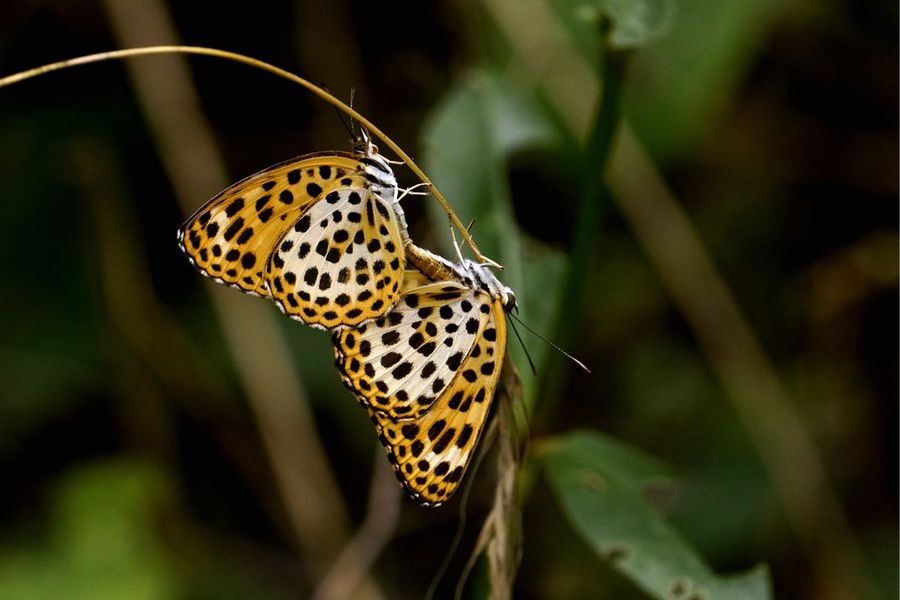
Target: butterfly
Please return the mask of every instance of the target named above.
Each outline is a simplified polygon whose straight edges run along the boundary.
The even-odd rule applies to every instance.
[[[407,269],[399,302],[389,313],[354,329],[341,330],[333,335],[336,364],[344,382],[369,413],[400,481],[414,499],[426,506],[436,506],[446,501],[459,486],[485,425],[502,366],[506,345],[506,313],[515,307],[515,295],[484,266],[466,259],[456,264],[409,243],[407,258],[418,270]]]
[[[357,153],[335,152],[309,154],[277,164],[250,176],[219,193],[196,211],[178,230],[178,244],[191,263],[204,275],[253,295],[271,298],[285,314],[311,326],[332,330],[361,323],[385,314],[399,298],[405,266],[404,244],[407,237],[405,217],[398,200],[398,184],[390,166],[364,134]]]

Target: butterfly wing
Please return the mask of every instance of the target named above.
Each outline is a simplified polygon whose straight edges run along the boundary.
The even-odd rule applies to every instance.
[[[393,310],[383,317],[352,330],[345,330],[335,336],[336,364],[347,386],[371,409],[394,419],[409,419],[426,413],[444,392],[471,352],[478,353],[476,341],[480,335],[497,337],[496,327],[486,326],[491,319],[491,298],[486,294],[475,291],[456,281],[432,282],[416,271],[406,271],[402,297]]]
[[[497,384],[506,343],[505,314],[502,304],[482,291],[470,289],[455,282],[431,282],[417,272],[407,271],[404,293],[397,307],[387,315],[356,330],[340,332],[334,336],[337,362],[345,381],[366,407],[400,481],[412,496],[424,505],[437,505],[447,500],[459,485],[483,431]],[[397,418],[378,401],[386,395],[365,396],[367,386],[377,387],[389,385],[388,391],[419,389],[428,399],[427,405],[420,405],[411,394],[412,402],[398,403],[392,408],[411,407],[410,413],[418,415]],[[435,335],[428,341],[410,343],[410,338],[437,321],[445,326],[456,324],[458,336]],[[401,369],[400,378],[380,370],[373,376],[371,370],[393,352],[402,351],[401,359],[387,359],[393,369],[408,362],[411,367]],[[455,317],[432,319],[446,306],[453,307]],[[424,345],[435,341],[435,349],[425,355],[418,351]],[[464,328],[469,319],[475,319],[476,327],[470,332]],[[461,350],[455,345],[456,336],[466,341]],[[420,316],[421,308],[433,309],[428,315]],[[406,387],[395,388],[395,381],[406,382]],[[433,374],[427,374],[429,364],[436,365]],[[401,330],[402,340],[390,343]],[[438,346],[453,349],[438,354]],[[450,346],[436,341],[454,339]],[[462,310],[464,302],[471,306],[467,312]],[[413,307],[406,302],[408,298],[415,298]]]
[[[265,278],[265,267],[271,253],[280,239],[304,211],[319,200],[323,193],[349,174],[358,172],[360,165],[358,158],[348,153],[333,152],[307,155],[275,165],[248,177],[221,192],[196,211],[178,230],[179,246],[191,262],[203,274],[217,281],[255,295],[269,296]]]
[[[267,266],[267,278],[272,296],[283,312],[309,325],[332,329],[342,326],[354,326],[384,314],[394,305],[400,294],[405,262],[402,233],[405,226],[390,202],[376,193],[363,176],[349,175],[339,180],[288,229],[275,249]]]

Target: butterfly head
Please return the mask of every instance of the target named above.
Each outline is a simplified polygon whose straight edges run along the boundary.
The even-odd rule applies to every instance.
[[[360,126],[359,129],[353,132],[352,137],[353,148],[358,153],[362,155],[368,155],[371,153],[377,154],[378,150],[374,143],[371,141],[371,137],[366,129]]]
[[[512,289],[506,286],[500,282],[488,266],[473,261],[466,258],[463,263],[463,268],[467,276],[472,280],[474,284],[494,298],[500,300],[507,313],[516,307],[516,296]]]
[[[504,302],[504,308],[506,312],[510,312],[516,308],[516,297],[513,291],[509,288],[505,286],[506,295],[506,299]]]

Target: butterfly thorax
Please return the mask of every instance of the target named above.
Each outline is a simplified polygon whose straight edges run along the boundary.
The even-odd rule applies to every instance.
[[[392,169],[383,157],[374,152],[367,152],[359,160],[363,165],[363,176],[369,183],[372,191],[376,193],[386,200],[393,203],[396,202],[398,187],[397,181]]]
[[[401,235],[404,241],[408,240],[407,225],[404,212],[399,202],[398,193],[399,188],[397,180],[389,163],[378,152],[377,147],[369,142],[367,150],[360,152],[359,160],[363,167],[363,176],[369,184],[369,188],[372,193],[391,203],[399,221]]]
[[[471,288],[481,290],[502,303],[506,311],[512,310],[516,305],[516,298],[513,290],[502,284],[492,272],[489,267],[465,258],[461,264],[451,262],[443,257],[415,245],[411,241],[407,241],[405,247],[407,259],[432,280],[437,281],[450,279],[458,281]]]

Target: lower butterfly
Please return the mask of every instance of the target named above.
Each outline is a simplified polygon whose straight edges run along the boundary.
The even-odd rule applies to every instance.
[[[179,246],[194,266],[210,278],[254,295],[272,298],[284,313],[309,325],[331,330],[355,325],[384,314],[393,306],[400,294],[405,263],[403,245],[407,238],[405,218],[398,201],[398,186],[391,167],[366,138],[362,150],[356,153],[335,152],[310,154],[275,165],[228,187],[201,207],[178,231]]]
[[[409,243],[407,257],[418,270],[407,270],[399,302],[390,313],[355,329],[338,332],[333,337],[337,365],[345,383],[368,410],[399,479],[412,497],[425,506],[436,506],[448,500],[460,484],[485,426],[504,359],[506,344],[506,313],[515,306],[515,295],[485,267],[468,260],[455,264]]]

